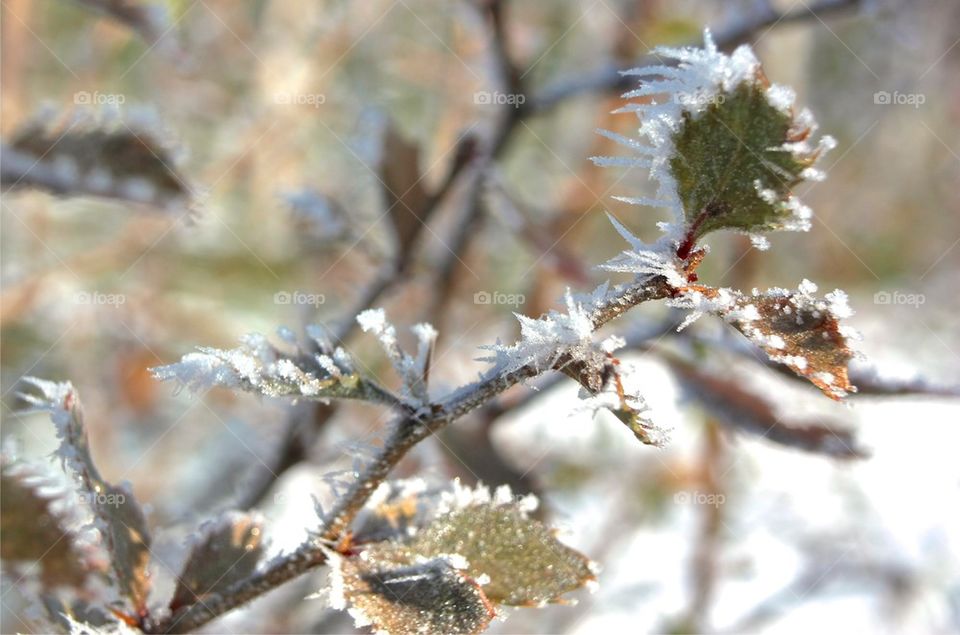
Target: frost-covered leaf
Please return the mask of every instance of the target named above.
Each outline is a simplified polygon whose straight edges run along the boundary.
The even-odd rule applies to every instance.
[[[96,517],[96,525],[105,538],[114,575],[122,593],[129,599],[137,612],[144,611],[151,584],[149,574],[150,547],[151,539],[143,511],[126,482],[115,486],[102,478],[94,462],[90,451],[81,403],[72,385],[68,382],[57,383],[34,378],[24,379],[40,390],[41,395],[20,395],[37,410],[49,411],[61,443],[56,453],[64,464],[76,477],[85,498],[92,508]]]
[[[200,347],[197,352],[185,355],[180,362],[150,369],[158,380],[175,380],[192,391],[204,390],[215,386],[241,390],[271,397],[300,397],[324,401],[333,398],[357,399],[392,403],[390,395],[373,381],[363,377],[355,370],[351,357],[343,348],[331,348],[318,329],[311,329],[317,348],[308,351],[300,348],[288,353],[276,347],[260,334],[251,334],[244,337],[240,347],[228,350]]]
[[[670,170],[676,181],[686,220],[694,239],[718,229],[736,229],[747,233],[781,229],[808,229],[810,211],[793,201],[790,189],[804,180],[804,170],[810,167],[818,154],[798,154],[788,149],[790,140],[810,135],[810,129],[798,130],[791,116],[770,103],[760,74],[756,81],[741,83],[721,101],[713,101],[703,113],[684,112],[681,126],[673,140],[677,153],[670,159]]]
[[[642,77],[640,88],[625,94],[624,98],[642,98],[641,102],[628,105],[623,111],[635,111],[642,120],[638,140],[607,132],[602,134],[632,149],[638,157],[597,157],[596,164],[647,167],[659,187],[655,198],[622,199],[627,202],[665,208],[672,212],[671,222],[661,224],[681,260],[691,255],[698,238],[716,229],[733,229],[750,233],[772,230],[808,230],[810,211],[790,191],[801,181],[823,178],[813,164],[835,142],[826,136],[813,146],[810,141],[816,125],[809,111],[795,112],[793,90],[769,83],[749,45],[742,46],[729,56],[718,50],[707,30],[704,48],[661,48],[654,51],[659,57],[678,61],[677,66],[655,66],[636,69],[628,73]]]
[[[558,601],[563,594],[581,587],[595,579],[591,562],[581,554],[558,541],[551,530],[538,521],[528,517],[526,508],[521,502],[496,500],[474,504],[440,515],[428,526],[415,535],[409,546],[413,553],[429,556],[456,554],[464,558],[467,564],[465,571],[473,578],[487,581],[482,588],[490,602],[512,605],[535,606]]]
[[[767,353],[771,360],[784,364],[797,374],[807,379],[834,400],[856,390],[849,380],[848,365],[855,355],[848,341],[857,333],[839,322],[852,314],[845,292],[836,290],[821,299],[814,296],[817,286],[805,279],[796,291],[774,288],[761,293],[757,290],[748,295],[726,289],[701,288],[687,293],[671,302],[674,306],[693,308],[692,318],[708,311],[721,316]]]
[[[129,115],[125,118],[105,112],[94,114],[81,111],[52,124],[49,117],[39,116],[15,132],[10,143],[3,147],[2,188],[36,187],[59,195],[71,196],[86,195],[113,198],[173,209],[183,208],[191,199],[191,190],[184,176],[179,172],[174,154],[156,131],[160,126],[145,115]]]
[[[200,535],[194,541],[186,562],[178,578],[178,583],[170,605],[171,611],[202,600],[209,595],[219,593],[234,583],[250,575],[255,569],[263,553],[262,534],[263,519],[257,514],[231,511],[200,527]]]
[[[457,568],[462,563],[453,558],[413,558],[416,562],[408,563],[409,554],[388,544],[364,552],[361,556],[347,557],[331,554],[328,559],[331,569],[331,606],[349,610],[358,627],[371,626],[377,631],[393,635],[435,633],[481,633],[495,614],[480,585]]]
[[[646,416],[642,397],[637,392],[625,393],[618,368],[620,362],[610,354],[614,347],[608,346],[618,338],[610,338],[598,347],[593,342],[594,325],[592,311],[611,293],[606,282],[587,296],[574,296],[568,290],[565,296],[566,312],[552,311],[536,320],[517,313],[521,326],[521,339],[511,346],[501,344],[480,346],[496,354],[479,360],[495,362],[494,373],[510,373],[529,366],[540,370],[553,368],[576,380],[584,389],[585,406],[594,409],[607,408],[626,424],[643,443],[661,446],[666,437]],[[686,283],[685,279],[676,276],[677,284]]]
[[[493,492],[483,485],[468,489],[455,480],[448,489],[429,489],[421,479],[381,485],[372,497],[353,537],[352,549],[360,551],[356,557],[387,558],[396,564],[411,565],[418,563],[418,558],[435,559],[455,555],[464,562],[460,568],[471,578],[482,582],[485,596],[495,604],[531,606],[560,601],[562,595],[592,582],[595,578],[592,564],[586,557],[558,541],[550,529],[527,514],[537,507],[534,496],[515,497],[506,485]],[[370,543],[383,535],[390,539]]]
[[[861,446],[853,431],[840,425],[821,419],[798,419],[787,413],[778,412],[771,400],[740,382],[724,374],[705,371],[690,363],[671,355],[663,355],[685,387],[687,393],[702,404],[711,416],[731,428],[759,436],[781,445],[844,459],[865,457],[867,453]]]
[[[51,589],[61,586],[82,587],[92,575],[106,571],[108,564],[95,531],[83,526],[84,520],[77,515],[76,494],[68,490],[56,477],[46,465],[27,463],[13,458],[5,451],[0,459],[0,554],[6,566],[35,565],[44,588]],[[23,571],[32,571],[32,566]]]

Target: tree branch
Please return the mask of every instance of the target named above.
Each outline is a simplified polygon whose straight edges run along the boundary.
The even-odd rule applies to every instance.
[[[463,386],[429,407],[414,411],[408,408],[401,412],[391,435],[378,455],[371,461],[351,488],[325,517],[322,530],[292,553],[277,558],[263,570],[237,583],[221,595],[184,608],[163,619],[146,624],[144,631],[152,633],[168,633],[192,631],[221,615],[324,563],[326,546],[339,542],[345,535],[351,523],[374,491],[414,445],[516,384],[537,376],[550,369],[529,364],[504,374],[495,368],[489,371],[476,382]],[[673,290],[663,277],[646,279],[616,288],[590,309],[590,319],[595,331],[638,304],[669,297]]]
[[[656,55],[648,54],[627,65],[610,64],[602,68],[575,78],[562,80],[544,89],[529,101],[527,111],[532,114],[543,114],[569,99],[587,93],[624,92],[635,84],[635,78],[623,75],[623,71],[654,64],[662,63]],[[856,10],[861,0],[822,0],[798,10],[780,13],[768,7],[766,11],[755,11],[739,21],[720,29],[713,34],[719,48],[727,50],[750,40],[757,32],[775,26],[813,19],[821,19]],[[699,44],[699,40],[688,44]]]

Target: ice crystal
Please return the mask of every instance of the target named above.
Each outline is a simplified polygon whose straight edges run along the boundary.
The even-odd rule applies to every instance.
[[[396,371],[403,381],[404,397],[421,407],[430,403],[427,388],[427,378],[430,360],[437,332],[430,324],[422,323],[414,325],[411,330],[417,338],[418,346],[416,354],[411,356],[400,348],[395,327],[387,321],[383,309],[369,309],[359,314],[356,319],[363,331],[372,333],[376,336]]]
[[[317,329],[307,329],[321,351],[311,354],[299,349],[289,354],[275,347],[261,334],[249,334],[242,338],[240,347],[228,350],[205,347],[199,347],[197,352],[184,355],[180,362],[151,369],[154,375],[159,380],[173,380],[195,392],[217,386],[242,390],[266,396],[284,396],[303,397],[321,400],[334,397],[347,398],[376,398],[376,391],[357,374],[348,354],[339,347],[331,350],[325,336]],[[281,328],[280,339],[289,340],[289,335]]]
[[[567,311],[563,313],[553,310],[543,317],[536,319],[520,314],[515,314],[521,326],[521,339],[512,345],[489,345],[480,347],[493,351],[495,355],[481,358],[480,361],[488,361],[496,364],[496,372],[509,373],[529,364],[541,370],[553,367],[565,353],[577,357],[591,347],[593,326],[588,307],[577,301],[568,289],[565,298]]]

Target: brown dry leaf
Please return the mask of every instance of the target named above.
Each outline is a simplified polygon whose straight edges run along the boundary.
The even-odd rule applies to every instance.
[[[816,299],[803,290],[796,293],[767,292],[767,294],[744,298],[739,303],[740,308],[751,305],[756,307],[760,319],[738,319],[733,321],[734,326],[763,348],[773,360],[784,363],[796,373],[808,379],[829,397],[838,400],[856,388],[849,382],[848,365],[854,355],[840,324],[840,316],[830,302]]]
[[[686,288],[675,304],[694,308],[697,313],[708,312],[721,316],[767,353],[771,360],[783,364],[818,387],[828,397],[839,400],[857,388],[850,383],[848,367],[855,354],[848,341],[856,332],[841,324],[840,320],[853,314],[847,304],[847,295],[838,289],[822,298],[813,296],[817,286],[804,279],[797,291],[775,288],[762,293],[755,289],[750,296],[728,289],[716,289],[697,285]]]
[[[188,181],[178,170],[173,153],[159,137],[156,122],[138,122],[103,113],[77,111],[67,118],[55,122],[52,117],[40,115],[17,130],[10,144],[3,147],[2,185],[4,189],[33,187],[64,196],[97,196],[147,204],[166,209],[186,208],[192,195]]]
[[[396,233],[398,253],[405,253],[419,234],[425,220],[424,216],[428,207],[430,196],[425,187],[419,165],[420,157],[419,146],[405,138],[392,122],[387,125],[384,134],[380,173],[387,208]]]

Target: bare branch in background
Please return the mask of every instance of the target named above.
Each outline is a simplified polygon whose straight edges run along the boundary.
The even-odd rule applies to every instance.
[[[764,3],[754,3],[755,10],[740,21],[716,30],[715,35],[718,47],[729,51],[738,45],[749,41],[752,37],[768,28],[799,22],[819,19],[823,20],[855,11],[859,8],[862,0],[823,0],[818,2],[807,4],[783,14],[777,12]],[[586,94],[622,93],[632,86],[631,77],[621,74],[633,68],[662,64],[662,60],[657,55],[647,55],[639,60],[623,66],[614,65],[568,80],[561,80],[543,89],[531,99],[528,105],[530,111],[539,114],[549,111],[568,99]]]

